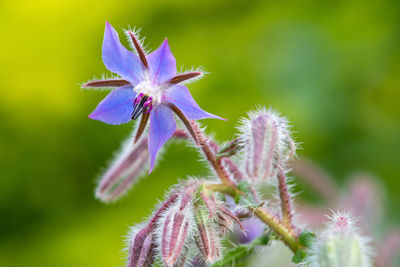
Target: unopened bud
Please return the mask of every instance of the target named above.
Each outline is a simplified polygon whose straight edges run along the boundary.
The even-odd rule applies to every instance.
[[[370,251],[367,244],[370,240],[366,237],[361,235],[358,229],[355,225],[355,221],[349,214],[337,212],[339,213],[334,213],[332,217],[328,217],[332,220],[327,225],[327,229],[321,233],[318,239],[313,243],[308,260],[311,266],[330,267],[357,266],[364,267],[371,266],[370,257]]]
[[[130,248],[128,262],[127,266],[131,267],[135,266],[136,267],[144,267],[151,266],[153,262],[155,244],[153,242],[153,233],[151,232],[149,227],[145,227],[136,233],[132,241],[132,244]]]
[[[206,211],[200,208],[201,209],[196,209],[195,213],[195,217],[198,234],[194,237],[199,251],[204,261],[209,264],[217,261],[220,257],[220,241],[218,236],[219,232],[217,226],[211,221],[210,221]]]
[[[156,228],[158,223],[165,211],[175,204],[178,197],[176,194],[173,194],[164,202],[161,205],[156,211],[146,226],[134,229],[130,235],[129,250],[129,254],[128,258],[127,267],[143,267],[152,266],[156,245],[154,231]]]
[[[117,156],[100,180],[96,189],[96,197],[104,202],[110,202],[116,200],[130,189],[131,185],[143,175],[148,167],[148,157],[149,157],[147,141],[148,137],[143,137],[135,144],[133,144],[133,139],[129,137],[122,147],[122,151]]]
[[[249,119],[243,119],[243,124],[240,129],[242,133],[241,135],[242,143],[245,147],[245,164],[244,168],[248,175],[254,179],[258,179],[263,180],[267,178],[276,176],[278,165],[283,163],[288,159],[293,156],[295,149],[294,143],[289,134],[286,119],[278,116],[278,115],[270,110],[261,109],[258,111],[249,113]]]
[[[187,250],[192,239],[193,220],[192,205],[191,201],[192,193],[194,190],[194,185],[190,185],[181,192],[180,200],[177,204],[165,212],[162,222],[159,226],[159,232],[162,232],[158,243],[161,248],[162,259],[166,266],[174,266],[178,265],[184,261],[186,256]]]

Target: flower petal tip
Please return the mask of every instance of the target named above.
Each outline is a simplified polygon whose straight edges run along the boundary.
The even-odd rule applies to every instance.
[[[228,121],[228,119],[217,116],[217,120],[218,119],[225,121]]]

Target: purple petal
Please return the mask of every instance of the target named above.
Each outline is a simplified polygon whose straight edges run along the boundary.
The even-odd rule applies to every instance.
[[[163,101],[171,103],[177,106],[184,114],[188,119],[196,120],[201,119],[210,118],[223,119],[217,116],[202,110],[192,97],[189,91],[185,86],[181,85],[175,85],[164,91],[163,97]]]
[[[162,104],[153,109],[150,114],[149,139],[148,143],[150,158],[150,169],[149,174],[154,166],[155,159],[157,154],[160,149],[168,139],[172,136],[175,131],[176,127],[176,122],[172,110],[168,107]]]
[[[149,64],[150,74],[155,84],[161,84],[166,82],[170,80],[175,76],[176,72],[176,62],[174,57],[169,47],[167,38],[159,48],[148,55],[147,58]]]
[[[133,92],[133,87],[130,85],[126,85],[113,90],[102,100],[96,108],[89,116],[89,118],[97,120],[104,122],[108,124],[120,124],[130,122],[133,110],[133,104],[136,93]]]
[[[142,80],[141,76],[145,68],[144,67],[138,56],[121,45],[117,32],[114,29],[107,21],[106,24],[103,42],[102,51],[102,55],[103,61],[108,70],[115,73],[119,75],[130,82],[134,85],[136,85]]]
[[[242,232],[238,233],[240,242],[243,243],[249,243],[255,238],[261,235],[264,231],[264,225],[259,219],[255,217],[250,218],[242,221],[245,232],[245,233]]]

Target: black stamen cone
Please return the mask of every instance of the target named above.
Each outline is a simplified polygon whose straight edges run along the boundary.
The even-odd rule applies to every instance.
[[[138,104],[135,104],[134,109],[132,113],[132,120],[136,120],[142,113],[146,108],[143,106],[146,101],[148,98],[148,96],[143,96]]]

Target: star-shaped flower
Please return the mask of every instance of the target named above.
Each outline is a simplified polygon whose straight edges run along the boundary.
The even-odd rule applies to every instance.
[[[88,82],[82,87],[101,87],[114,88],[89,116],[89,118],[116,125],[126,123],[136,119],[141,115],[141,120],[136,137],[137,142],[145,128],[148,121],[150,121],[149,130],[148,146],[150,158],[150,172],[152,169],[158,152],[176,130],[176,124],[174,112],[191,120],[195,120],[207,118],[220,118],[201,109],[192,97],[187,88],[178,83],[203,75],[199,72],[192,72],[177,74],[176,69],[176,61],[170,49],[166,38],[158,49],[146,55],[134,33],[127,31],[137,52],[136,54],[126,49],[120,42],[117,31],[106,21],[102,52],[103,61],[107,69],[121,77],[121,79],[113,79]]]

